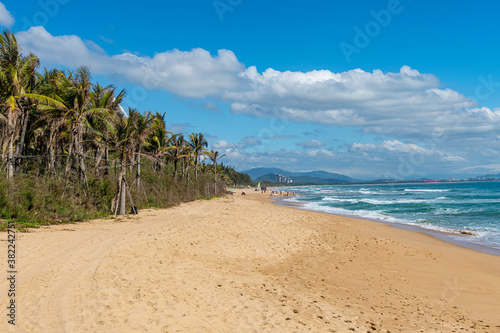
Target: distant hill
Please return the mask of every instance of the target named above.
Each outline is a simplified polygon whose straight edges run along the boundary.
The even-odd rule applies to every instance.
[[[360,181],[345,175],[323,171],[299,172],[292,172],[277,168],[254,168],[243,172],[242,173],[248,174],[254,182],[275,181],[275,175],[280,174],[286,177],[291,177],[294,184],[302,183],[313,184],[327,184],[351,182],[355,182]]]

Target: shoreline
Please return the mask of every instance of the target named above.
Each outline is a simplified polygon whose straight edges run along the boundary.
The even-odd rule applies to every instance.
[[[275,205],[268,195],[252,190],[242,197],[240,189],[232,196],[186,203],[167,209],[143,210],[137,215],[65,225],[45,227],[16,235],[20,250],[16,261],[19,274],[16,305],[19,315],[15,328],[0,320],[0,331],[47,332],[177,332],[392,332],[492,332],[500,330],[500,291],[498,287],[500,276],[500,257],[460,247],[417,232],[393,228],[386,224]],[[0,284],[0,290],[8,290],[8,281],[4,279]],[[7,271],[7,258],[0,263],[0,269]]]
[[[357,219],[359,219],[385,224],[397,229],[413,231],[429,235],[437,239],[465,248],[496,256],[500,256],[500,249],[470,242],[458,239],[460,238],[475,237],[470,235],[461,235],[456,232],[451,231],[443,231],[431,229],[416,225],[401,223],[403,222],[392,222],[355,215],[347,215],[331,213],[324,211],[314,210],[305,208],[299,203],[286,202],[286,197],[273,197],[272,200],[277,205],[308,211],[327,214],[335,216]]]

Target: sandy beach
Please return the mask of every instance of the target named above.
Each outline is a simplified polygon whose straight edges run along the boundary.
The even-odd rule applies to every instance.
[[[460,247],[418,232],[396,229],[380,223],[294,209],[273,204],[268,195],[248,190],[246,196],[236,195],[223,198],[186,203],[171,209],[141,211],[138,215],[75,224],[52,226],[17,234],[16,327],[7,323],[8,280],[3,279],[0,286],[4,314],[0,323],[0,332],[500,332],[500,257]],[[7,271],[7,236],[5,232],[1,237],[3,273]]]

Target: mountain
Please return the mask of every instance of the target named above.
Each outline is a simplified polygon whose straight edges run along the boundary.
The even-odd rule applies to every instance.
[[[254,182],[275,181],[275,175],[280,174],[286,177],[292,178],[294,184],[302,183],[315,184],[337,183],[352,182],[360,181],[345,175],[323,171],[297,172],[292,172],[277,168],[254,168],[243,172],[248,174]]]
[[[277,168],[254,168],[246,171],[242,171],[242,173],[246,173],[250,176],[252,180],[254,180],[261,176],[268,174],[283,174],[288,172],[284,170]]]

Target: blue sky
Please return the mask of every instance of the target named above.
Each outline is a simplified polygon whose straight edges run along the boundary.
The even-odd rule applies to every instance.
[[[33,51],[46,67],[75,68],[80,65],[90,65],[95,80],[105,84],[112,83],[128,92],[125,105],[165,113],[170,130],[186,132],[202,132],[209,138],[210,146],[226,154],[224,162],[242,170],[254,167],[279,167],[293,171],[322,170],[341,173],[358,178],[413,178],[475,175],[500,172],[500,88],[499,43],[500,27],[497,23],[500,3],[489,1],[421,1],[417,0],[363,1],[263,1],[259,0],[173,1],[126,1],[26,0],[22,1],[3,1],[0,7],[0,25],[15,32],[24,52]]]

